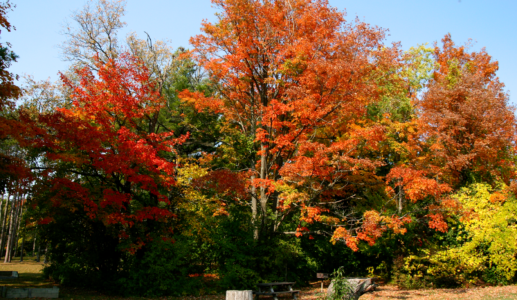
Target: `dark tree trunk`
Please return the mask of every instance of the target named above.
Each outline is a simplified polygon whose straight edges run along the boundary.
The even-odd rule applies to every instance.
[[[20,230],[21,217],[23,212],[22,204],[23,198],[24,197],[19,197],[15,215],[14,226],[13,237],[13,241],[14,245],[13,246],[11,259],[14,258],[17,252],[18,248],[18,241]]]
[[[49,262],[48,259],[48,246],[47,244],[45,251],[45,255],[44,264],[47,264]]]
[[[39,262],[40,262],[41,252],[41,246],[42,245],[38,244],[38,248],[36,260],[34,261]]]

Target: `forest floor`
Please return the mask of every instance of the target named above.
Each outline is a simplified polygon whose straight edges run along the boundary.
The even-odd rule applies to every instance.
[[[361,296],[359,300],[431,300],[517,300],[517,286],[483,287],[452,289],[399,290],[396,286],[386,285],[381,285],[376,291]],[[0,281],[0,286],[4,285],[12,287],[50,287],[56,284],[44,279],[41,272],[43,268],[43,263],[39,262],[35,262],[33,257],[27,257],[24,262],[20,263],[18,258],[7,264],[0,262],[0,271],[19,271],[19,280]],[[107,296],[97,292],[79,289],[69,288],[61,288],[60,293],[60,299],[79,300],[146,300],[151,298],[135,297],[128,298]],[[324,298],[326,292],[321,292],[319,283],[315,283],[312,287],[301,288],[300,300],[318,300]],[[158,300],[225,300],[225,295],[207,295],[209,296],[191,297],[166,297],[154,298]],[[278,297],[281,300],[293,299],[291,296]],[[272,297],[261,297],[261,299],[268,300],[272,300]]]

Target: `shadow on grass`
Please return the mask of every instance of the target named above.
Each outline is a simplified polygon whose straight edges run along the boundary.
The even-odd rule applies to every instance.
[[[27,287],[52,287],[54,286],[52,282],[45,280],[42,273],[19,273],[19,277],[15,279],[0,280],[0,285],[10,287],[16,288]]]

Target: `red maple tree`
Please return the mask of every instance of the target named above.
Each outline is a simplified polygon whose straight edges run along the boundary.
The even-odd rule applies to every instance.
[[[78,203],[90,218],[100,220],[105,226],[118,228],[119,237],[129,251],[138,251],[146,242],[154,237],[166,235],[170,228],[167,224],[174,215],[169,209],[168,191],[175,183],[174,177],[175,165],[171,160],[175,146],[182,143],[187,137],[173,138],[173,132],[159,132],[157,124],[160,111],[165,104],[149,77],[149,72],[137,59],[126,53],[104,64],[98,61],[96,74],[88,67],[76,71],[77,82],[62,75],[62,79],[70,94],[72,107],[59,109],[54,113],[40,115],[35,123],[27,115],[23,116],[31,131],[31,137],[24,142],[29,146],[41,151],[45,160],[50,162],[44,173],[50,181],[52,196],[40,199],[40,206],[66,208],[76,212]],[[52,222],[52,209],[49,210],[44,222]]]

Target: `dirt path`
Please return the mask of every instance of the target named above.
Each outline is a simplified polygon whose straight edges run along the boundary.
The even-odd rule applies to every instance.
[[[438,300],[517,300],[517,286],[491,287],[478,288],[460,289],[443,289],[421,290],[400,290],[394,286],[380,286],[375,292],[366,294],[360,297],[359,300],[411,300],[415,299]],[[312,300],[321,299],[323,295],[318,288],[310,288],[308,289],[302,289],[301,300]]]
[[[495,287],[476,288],[464,289],[444,289],[422,290],[400,290],[394,286],[381,286],[375,292],[366,294],[360,297],[359,300],[437,300],[517,300],[517,286]],[[319,288],[302,288],[299,300],[323,300],[325,294],[321,292]],[[166,299],[183,300],[225,300],[224,295],[212,295],[210,296],[171,298]],[[279,297],[279,300],[290,300],[293,298],[289,295]],[[261,296],[260,299],[268,300],[272,300],[272,297]]]

